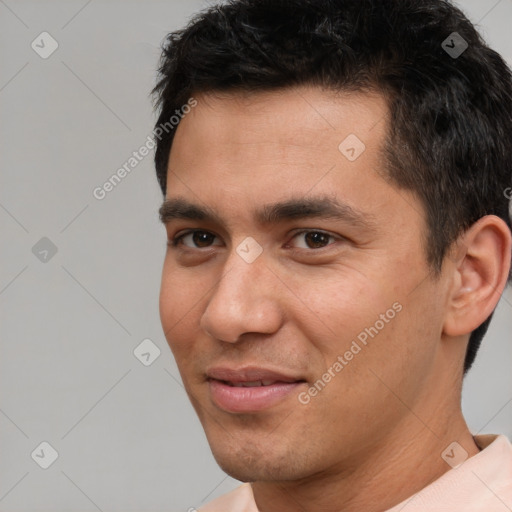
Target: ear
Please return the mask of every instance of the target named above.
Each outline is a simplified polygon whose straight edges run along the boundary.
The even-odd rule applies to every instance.
[[[481,218],[462,235],[455,244],[457,254],[454,258],[453,279],[446,312],[443,332],[450,336],[458,336],[470,333],[486,320],[495,308],[506,285],[510,269],[511,259],[512,236],[510,230],[505,222],[497,216],[491,215]]]

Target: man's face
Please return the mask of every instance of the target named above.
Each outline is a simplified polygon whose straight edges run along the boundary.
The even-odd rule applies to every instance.
[[[169,239],[194,229],[166,252],[161,285],[160,311],[163,328],[178,365],[187,392],[203,426],[215,458],[225,471],[239,480],[293,480],[332,470],[350,467],[353,461],[371,460],[374,450],[415,422],[419,430],[423,427],[409,410],[424,403],[429,393],[446,303],[447,280],[432,280],[424,252],[425,219],[417,197],[396,188],[383,178],[384,161],[381,151],[387,128],[388,105],[380,95],[327,92],[317,88],[301,88],[247,95],[196,96],[198,104],[180,123],[171,149],[167,182],[167,200],[179,198],[214,213],[217,219],[186,218],[185,210],[168,208],[164,215]],[[255,215],[269,211],[272,205],[293,201],[326,204],[326,198],[341,205],[339,216],[312,213],[313,209],[280,208],[271,216]],[[247,387],[246,381],[264,381],[265,386]]]

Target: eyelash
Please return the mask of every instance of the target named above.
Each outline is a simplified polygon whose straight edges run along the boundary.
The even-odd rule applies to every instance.
[[[205,230],[195,229],[193,230],[189,230],[177,236],[172,239],[168,240],[167,244],[170,248],[177,249],[181,242],[183,238],[191,234],[198,233],[205,233],[215,235]],[[321,230],[314,230],[310,229],[308,230],[304,230],[294,233],[292,239],[304,234],[309,233],[319,233],[327,236],[336,240],[342,240],[343,238]],[[327,246],[316,249],[292,248],[298,250],[306,250],[318,252],[328,248],[332,244],[328,244]],[[192,248],[187,246],[183,246],[187,249],[192,250],[201,250],[201,248]],[[204,249],[208,249],[211,247],[207,247]]]

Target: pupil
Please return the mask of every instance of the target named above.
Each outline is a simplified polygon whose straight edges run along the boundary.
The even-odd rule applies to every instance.
[[[201,244],[209,245],[207,243],[213,241],[210,239],[214,236],[213,235],[208,233],[202,232],[195,232],[193,235],[193,240],[196,245],[200,247],[201,247],[205,246]]]
[[[327,242],[328,238],[329,237],[325,234],[317,232],[306,233],[306,237],[308,240],[308,244],[310,241],[313,245],[317,247],[319,243],[323,247],[322,242]]]
[[[311,232],[306,234],[308,244],[313,246],[317,248],[325,245],[328,241],[328,237],[326,234],[318,232]],[[193,236],[194,243],[201,248],[210,244],[214,235],[204,232],[195,232]]]

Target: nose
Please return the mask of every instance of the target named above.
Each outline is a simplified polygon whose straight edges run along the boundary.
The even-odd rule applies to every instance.
[[[209,335],[221,341],[234,343],[238,341],[242,334],[249,333],[259,333],[270,334],[275,332],[280,328],[282,321],[282,315],[278,299],[280,290],[284,293],[284,285],[267,266],[262,255],[251,263],[245,261],[234,251],[223,268],[223,274],[213,291],[206,308],[201,318],[200,325]]]

